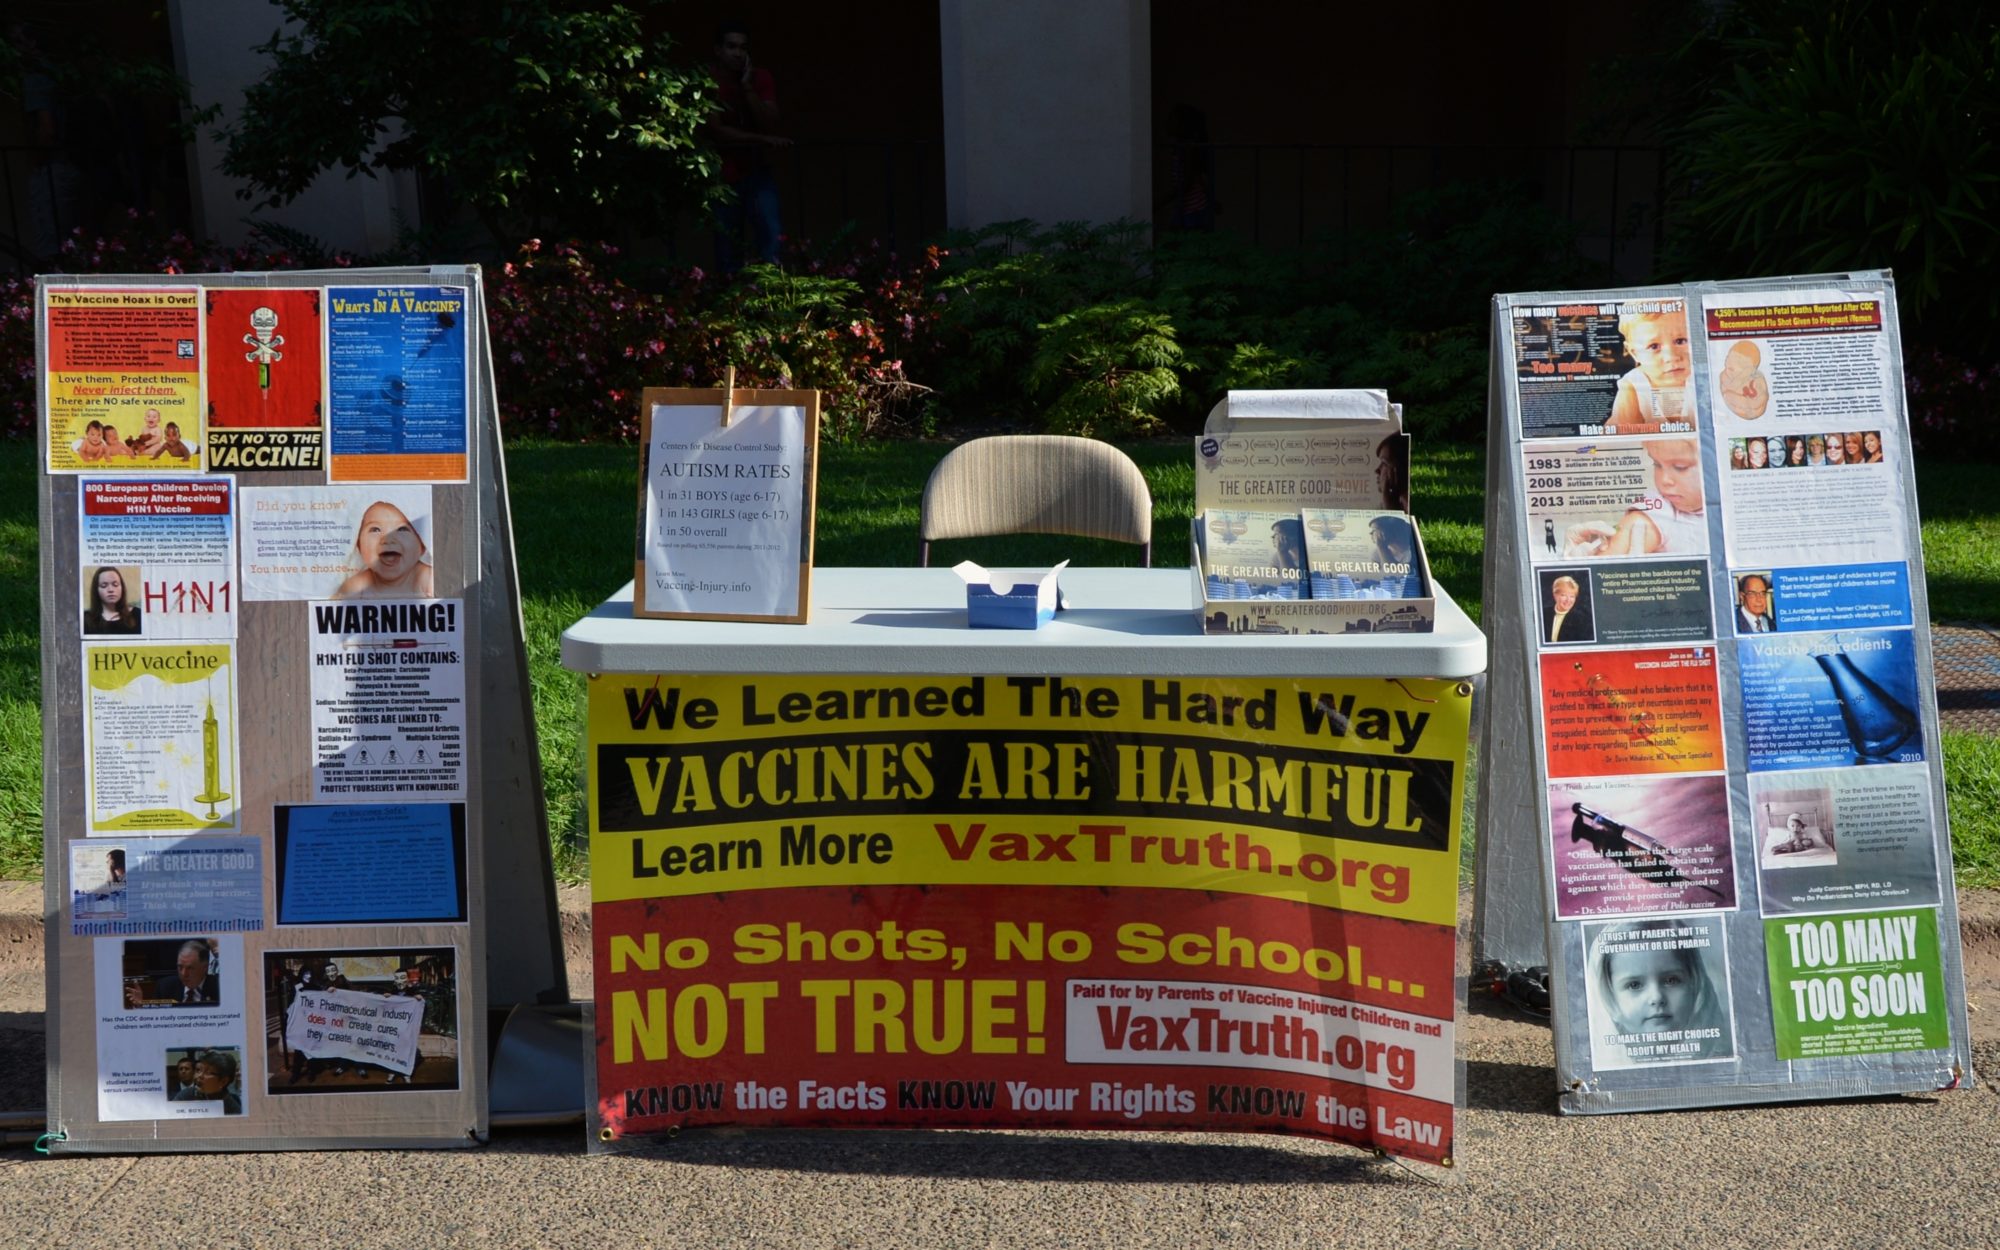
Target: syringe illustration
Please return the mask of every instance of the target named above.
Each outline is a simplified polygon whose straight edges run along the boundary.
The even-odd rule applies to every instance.
[[[280,319],[272,308],[259,306],[250,315],[251,333],[243,336],[243,343],[252,349],[245,353],[245,361],[257,363],[260,390],[268,392],[271,385],[271,364],[283,360],[283,353],[277,349],[284,345],[284,336],[275,333]]]
[[[209,804],[205,819],[213,821],[218,819],[217,804],[230,798],[232,794],[221,789],[221,750],[218,721],[214,713],[212,692],[208,699],[202,727],[203,762],[203,792],[195,796],[195,802]]]

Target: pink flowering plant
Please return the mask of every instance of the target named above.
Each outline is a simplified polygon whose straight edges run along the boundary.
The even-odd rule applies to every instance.
[[[129,209],[119,231],[92,235],[79,228],[61,243],[57,272],[76,274],[189,274],[352,266],[358,259],[346,254],[326,251],[310,241],[278,230],[260,230],[249,244],[232,248],[165,227],[155,216]],[[0,430],[15,436],[31,435],[36,427],[35,282],[31,276],[0,275]]]
[[[725,281],[697,267],[654,274],[646,288],[619,276],[617,250],[607,245],[529,241],[492,281],[490,289],[495,365],[503,420],[512,428],[570,440],[636,438],[640,393],[646,386],[712,386],[734,364],[738,386],[821,390],[823,431],[840,440],[911,431],[918,422],[927,388],[911,379],[905,361],[930,353],[936,316],[924,299],[924,280],[939,264],[936,248],[909,263],[875,246],[832,260],[794,254],[786,267],[754,266]]]
[[[628,265],[611,244],[530,240],[509,261],[487,273],[488,313],[501,418],[510,431],[577,441],[628,441],[636,437],[640,393],[647,386],[709,386],[733,363],[739,386],[815,389],[822,391],[822,428],[829,439],[913,433],[925,423],[928,389],[911,372],[937,362],[937,304],[926,288],[943,255],[933,247],[911,260],[874,244],[818,255],[794,245],[783,267],[757,266],[724,280],[695,267],[647,271]],[[309,239],[269,230],[250,246],[231,249],[165,229],[153,218],[134,213],[119,232],[93,237],[77,231],[62,247],[62,272],[191,274],[393,263],[399,258],[362,258],[327,252]],[[0,277],[0,429],[23,436],[35,429],[34,282],[26,277]]]
[[[1950,456],[1959,460],[1990,460],[2000,457],[2000,432],[1993,420],[1993,404],[2000,395],[2000,364],[1979,365],[1937,348],[1911,346],[1906,349],[1904,365],[1912,440],[1916,451]]]

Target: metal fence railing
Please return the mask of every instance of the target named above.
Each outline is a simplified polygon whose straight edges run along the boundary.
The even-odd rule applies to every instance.
[[[873,241],[905,254],[934,239],[945,228],[943,144],[933,140],[890,141],[858,139],[800,141],[770,153],[780,197],[780,224],[784,236],[822,242],[845,236],[863,244]],[[713,227],[707,215],[683,212],[665,242],[670,255],[683,262],[706,264],[713,251]]]
[[[1662,150],[1645,146],[1517,146],[1244,144],[1162,144],[1155,150],[1156,222],[1161,228],[1214,229],[1246,236],[1260,245],[1286,246],[1388,224],[1399,203],[1414,193],[1457,182],[1521,184],[1537,200],[1578,227],[1578,249],[1622,276],[1646,277],[1658,246],[1665,175]]]
[[[38,146],[0,145],[0,188],[4,188],[6,204],[0,215],[0,266],[24,275],[38,272],[56,254],[63,236],[77,222],[77,182],[52,159],[53,149]]]
[[[1163,144],[1154,150],[1155,222],[1158,229],[1205,228],[1246,236],[1259,245],[1282,247],[1386,224],[1407,196],[1455,182],[1514,182],[1577,227],[1579,251],[1634,281],[1648,276],[1658,246],[1665,173],[1661,149],[1642,146],[1519,146],[1227,144]],[[836,139],[801,142],[773,152],[782,230],[789,236],[820,241],[847,234],[907,253],[937,236],[945,226],[944,150],[937,140]],[[29,274],[53,259],[64,235],[78,223],[102,220],[127,205],[99,203],[108,190],[68,169],[50,148],[0,145],[0,183],[7,203],[0,210],[0,266]],[[675,261],[705,264],[714,251],[712,225],[704,214],[684,212],[657,246]],[[1190,185],[1201,182],[1201,206],[1190,212]]]

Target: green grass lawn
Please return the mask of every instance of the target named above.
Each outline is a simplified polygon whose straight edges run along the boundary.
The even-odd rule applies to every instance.
[[[559,666],[560,632],[630,578],[636,448],[528,442],[511,445],[508,460],[534,706],[559,869],[570,877],[582,869],[581,679]],[[41,871],[41,741],[35,445],[23,440],[0,440],[0,877],[32,877]],[[919,500],[930,469],[947,448],[939,444],[892,442],[822,449],[816,563],[825,566],[915,565]],[[2000,621],[2000,505],[1990,492],[1992,466],[1924,462],[1918,469],[1932,615],[1939,620]],[[1415,472],[1416,509],[1437,578],[1476,620],[1479,616],[1485,459],[1481,446],[1445,445],[1423,451]],[[1945,766],[1958,878],[1963,885],[2000,886],[2000,741],[1975,734],[1946,734]],[[1189,441],[1179,439],[1129,446],[1154,491],[1157,565],[1185,566],[1184,525],[1192,510],[1193,474]],[[1135,562],[1135,549],[1120,544],[1028,537],[938,544],[932,563],[947,565],[969,556],[991,564],[1035,564],[1066,557],[1081,565]]]

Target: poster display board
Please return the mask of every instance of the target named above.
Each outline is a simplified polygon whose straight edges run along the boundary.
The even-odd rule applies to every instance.
[[[1482,874],[1482,915],[1503,930],[1529,906],[1544,922],[1562,1109],[1599,1112],[1940,1089],[1969,1080],[1970,1051],[1893,285],[1885,273],[1634,290],[1496,297],[1489,605],[1496,652],[1517,658],[1497,669],[1482,862],[1535,852],[1543,868],[1539,898]],[[1521,958],[1520,928],[1481,945]]]
[[[59,1151],[167,1151],[377,1145],[468,1146],[486,1132],[486,863],[524,832],[548,882],[538,769],[523,683],[508,680],[520,629],[490,384],[472,376],[488,349],[476,269],[44,280],[39,291],[44,463],[41,490],[51,1149]],[[535,932],[533,909],[516,905],[507,924]],[[475,656],[489,664],[484,684],[466,679]]]
[[[601,1142],[701,1125],[1072,1128],[1281,1132],[1321,1137],[1440,1164],[1451,1161],[1456,1077],[1454,958],[1460,831],[1471,682],[1430,678],[979,675],[980,662],[1026,644],[996,642],[963,673],[593,675],[588,703],[597,1064],[592,1115]],[[1091,611],[1092,569],[1074,577],[1079,606],[1029,638],[1053,646],[1117,612]],[[1178,599],[1179,572],[1132,570]],[[879,570],[836,570],[875,577],[876,603],[899,604]],[[1452,604],[1454,643],[1478,637]],[[939,596],[956,585],[937,569]]]
[[[639,616],[804,623],[809,601],[815,497],[819,408],[817,391],[646,388],[641,395],[641,473],[633,610]]]

